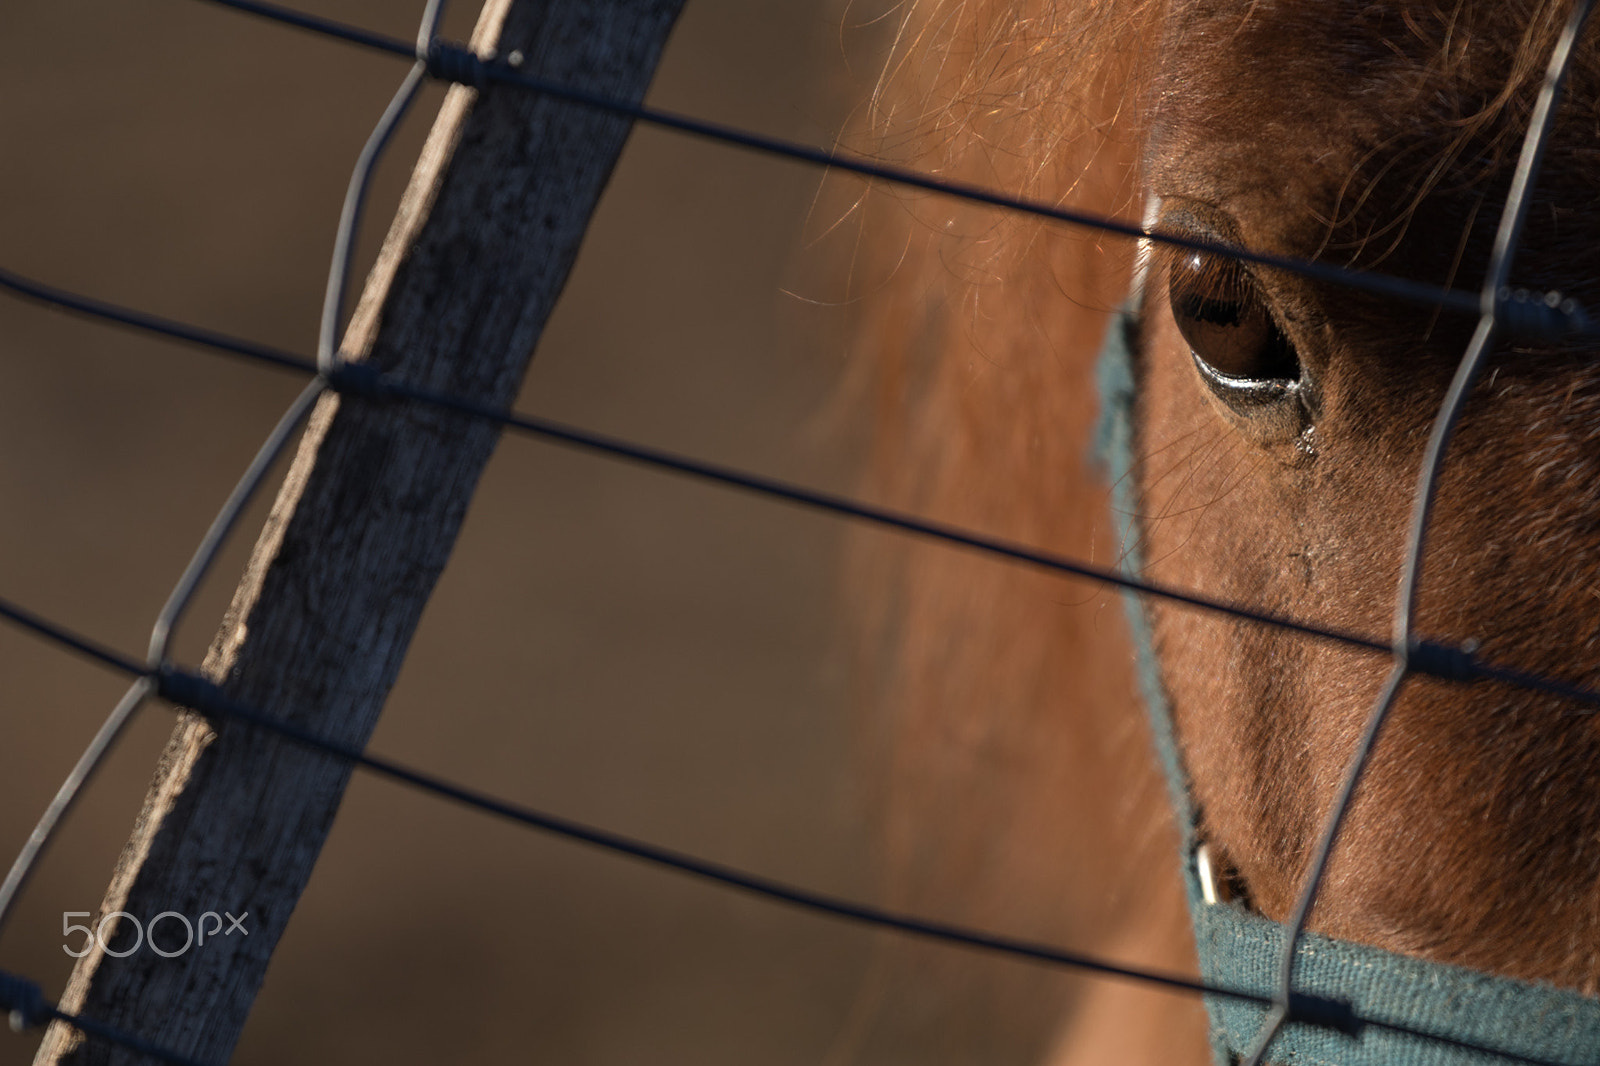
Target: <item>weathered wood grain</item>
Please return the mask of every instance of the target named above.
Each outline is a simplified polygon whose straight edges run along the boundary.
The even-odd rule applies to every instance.
[[[320,400],[203,670],[231,695],[343,742],[364,743],[376,722],[428,597],[447,561],[470,498],[499,435],[492,427],[421,406],[342,399],[330,393]],[[496,404],[511,403],[629,129],[626,121],[500,87],[477,93],[457,86],[448,95],[352,322],[345,348],[411,383]],[[161,912],[249,911],[248,936],[217,937],[171,960],[144,948],[120,960],[96,949],[78,963],[61,1005],[201,1060],[222,1061],[233,1049],[269,962],[327,836],[351,772],[343,763],[239,725],[215,729],[192,715],[179,722],[101,906],[147,919]],[[610,95],[641,98],[683,0],[489,0],[472,41],[478,53],[522,51],[526,71]],[[47,1034],[37,1063],[124,1063],[138,1058],[55,1025]],[[110,938],[113,951],[132,944],[130,929]]]

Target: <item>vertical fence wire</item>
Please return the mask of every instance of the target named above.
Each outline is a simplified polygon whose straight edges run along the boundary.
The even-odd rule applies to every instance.
[[[1259,1066],[1283,1025],[1294,1018],[1293,980],[1300,942],[1318,898],[1339,833],[1381,733],[1418,656],[1414,621],[1430,518],[1448,446],[1468,398],[1487,359],[1500,324],[1499,312],[1542,158],[1558,112],[1562,87],[1572,60],[1574,47],[1593,9],[1595,0],[1575,0],[1550,56],[1502,210],[1481,292],[1479,320],[1433,423],[1418,475],[1394,612],[1393,665],[1365,723],[1335,800],[1325,819],[1284,938],[1274,1004],[1244,1059],[1244,1066]]]
[[[428,74],[428,54],[436,39],[446,0],[426,0],[418,27],[416,59],[357,156],[338,223],[320,321],[316,376],[297,396],[264,441],[210,526],[157,616],[148,642],[147,673],[135,680],[96,733],[38,821],[0,886],[0,931],[4,926],[13,904],[72,806],[136,713],[159,688],[158,679],[170,666],[168,655],[173,632],[244,511],[318,399],[328,387],[328,375],[336,370],[342,310],[363,208],[377,164]],[[108,1026],[90,1026],[51,1007],[51,1017],[79,1026],[80,1030],[165,1061],[188,1061]]]
[[[342,208],[321,315],[315,362],[42,285],[0,269],[0,287],[78,311],[264,361],[313,371],[313,377],[277,423],[219,512],[155,621],[143,666],[0,600],[0,615],[135,677],[43,814],[0,887],[0,928],[63,818],[136,712],[154,696],[213,716],[239,719],[481,810],[808,909],[944,941],[1151,983],[1181,991],[1246,999],[1271,1007],[1247,1063],[1257,1066],[1282,1024],[1293,1019],[1293,962],[1342,822],[1379,733],[1405,679],[1413,673],[1497,678],[1589,702],[1597,693],[1477,661],[1466,651],[1441,647],[1415,637],[1412,622],[1429,514],[1452,430],[1498,331],[1585,336],[1597,328],[1573,302],[1531,301],[1506,289],[1508,273],[1571,53],[1594,3],[1578,0],[1554,50],[1500,221],[1487,278],[1473,304],[1479,323],[1434,424],[1419,478],[1391,645],[1223,603],[846,499],[412,388],[340,358],[339,336],[355,238],[373,169],[425,77],[517,87],[754,150],[1072,223],[1291,270],[1311,277],[1437,307],[1464,309],[1463,295],[1407,281],[1222,246],[997,194],[620,101],[611,101],[528,77],[504,63],[489,63],[437,38],[444,0],[427,0],[407,74],[358,156]],[[1160,598],[1391,654],[1395,663],[1348,768],[1345,785],[1327,818],[1286,937],[1278,989],[1269,997],[1111,963],[1049,947],[918,919],[813,893],[508,803],[295,728],[262,710],[231,704],[212,683],[171,664],[171,635],[237,522],[315,402],[329,389],[379,400],[436,404],[530,433],[987,552],[1126,587]],[[30,1025],[55,1017],[97,1037],[166,1061],[188,1060],[91,1020],[69,1016],[39,1000],[37,986],[0,972],[0,1000]],[[208,0],[399,54],[390,40],[253,0]],[[1364,1019],[1369,1024],[1530,1064],[1542,1061],[1436,1034]]]

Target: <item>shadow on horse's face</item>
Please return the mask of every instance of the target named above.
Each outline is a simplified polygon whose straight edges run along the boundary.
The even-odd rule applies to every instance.
[[[1529,109],[1566,3],[1398,5],[1174,5],[1153,84],[1145,179],[1166,227],[1290,256],[1311,257],[1474,289],[1479,284]],[[1238,270],[1187,253],[1155,256],[1148,282],[1139,393],[1143,553],[1156,580],[1386,639],[1422,447],[1473,323],[1254,269]],[[1408,680],[1349,816],[1311,926],[1334,935],[1481,969],[1600,992],[1600,720],[1571,703],[1496,684]],[[1453,643],[1474,638],[1494,662],[1584,685],[1600,684],[1600,368],[1591,349],[1501,345],[1472,396],[1445,465],[1424,562],[1417,631]],[[1291,910],[1306,862],[1389,662],[1304,638],[1155,605],[1157,645],[1208,841],[1225,855],[1256,909],[1280,920]],[[1560,290],[1600,308],[1600,51],[1592,30],[1579,55],[1511,277],[1513,285]]]

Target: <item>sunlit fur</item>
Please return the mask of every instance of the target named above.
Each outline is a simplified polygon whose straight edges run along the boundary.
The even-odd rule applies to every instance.
[[[1477,0],[1431,4],[1239,0],[1102,3],[931,1],[898,8],[893,54],[866,123],[883,157],[1043,199],[1137,220],[1147,199],[1203,205],[1248,246],[1475,288],[1565,0]],[[894,550],[869,539],[857,563],[867,635],[895,664],[863,689],[895,768],[884,800],[891,894],[904,905],[1157,965],[1194,966],[1177,883],[1176,839],[1136,698],[1121,606],[1106,592],[923,544]],[[1089,442],[1097,410],[1093,368],[1109,313],[1127,297],[1135,250],[1127,242],[928,196],[876,190],[862,205],[866,238],[853,274],[862,316],[855,385],[877,441],[869,490],[899,505],[1106,565],[1123,558]],[[1138,412],[1140,551],[1157,580],[1387,639],[1419,451],[1472,322],[1265,274],[1258,278],[1323,394],[1312,459],[1253,441],[1203,387],[1168,312],[1159,258],[1150,276]],[[1429,958],[1600,992],[1600,723],[1569,705],[1504,687],[1408,684],[1355,807],[1312,927]],[[1479,639],[1488,658],[1576,682],[1600,684],[1600,374],[1590,349],[1502,347],[1475,394],[1444,473],[1423,581],[1419,629],[1439,639]],[[1282,917],[1387,662],[1155,603],[1158,652],[1208,836],[1268,916]],[[1201,1062],[1207,1056],[1199,1007],[1170,997],[911,951],[912,963],[888,962],[855,1044],[870,1049],[872,1026],[917,1031],[917,1019],[941,1011],[978,1051],[992,1025],[1011,1025],[1056,1062]],[[1600,52],[1592,30],[1580,50],[1512,282],[1562,290],[1600,311]],[[938,974],[910,992],[901,977],[925,964]]]

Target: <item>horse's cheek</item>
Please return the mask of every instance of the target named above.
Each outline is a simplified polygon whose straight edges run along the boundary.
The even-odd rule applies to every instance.
[[[1408,685],[1371,770],[1372,799],[1353,815],[1347,848],[1363,866],[1329,901],[1351,922],[1350,936],[1462,964],[1594,990],[1600,917],[1593,888],[1600,877],[1600,725],[1546,697],[1493,683],[1468,687],[1421,679]],[[1580,362],[1529,368],[1527,358],[1507,355],[1463,420],[1439,487],[1422,579],[1417,625],[1423,633],[1449,641],[1476,639],[1489,660],[1582,685],[1594,685],[1600,656],[1597,635],[1596,560],[1600,558],[1600,529],[1593,518],[1600,475],[1600,378]]]
[[[1296,567],[1293,543],[1274,527],[1261,502],[1273,493],[1266,459],[1219,415],[1197,382],[1188,352],[1168,315],[1150,319],[1140,376],[1139,507],[1143,537],[1140,551],[1151,578],[1227,601],[1254,603],[1281,594],[1280,572]],[[1305,777],[1284,764],[1282,691],[1274,680],[1286,676],[1269,661],[1280,653],[1273,643],[1236,625],[1184,609],[1152,603],[1156,643],[1186,762],[1209,835],[1226,842],[1229,858],[1248,874],[1257,903],[1270,914],[1290,897],[1289,878],[1280,875],[1284,838],[1301,836],[1304,826],[1276,824],[1272,812],[1299,808],[1280,800]]]
[[[1600,920],[1593,890],[1600,864],[1600,784],[1600,727],[1590,718],[1561,714],[1549,699],[1492,685],[1467,687],[1419,678],[1407,685],[1351,810],[1313,925],[1330,934],[1444,961],[1592,989]],[[1428,419],[1401,391],[1376,388],[1369,363],[1350,357],[1338,362],[1347,381],[1331,380],[1317,459],[1302,469],[1286,466],[1240,437],[1204,394],[1169,323],[1153,320],[1141,374],[1139,450],[1143,555],[1152,578],[1221,599],[1363,633],[1387,635],[1414,475]],[[1557,382],[1501,381],[1495,399],[1463,424],[1439,491],[1419,601],[1419,631],[1442,640],[1480,639],[1486,656],[1527,671],[1593,685],[1600,656],[1599,525],[1591,519],[1600,479],[1600,375]],[[1388,664],[1375,657],[1155,603],[1157,647],[1206,836],[1221,845],[1265,914],[1281,918],[1293,903],[1297,875]]]
[[[1375,477],[1369,454],[1342,431],[1336,404],[1315,460],[1302,463],[1247,438],[1207,394],[1169,317],[1152,318],[1141,376],[1140,484],[1144,558],[1154,579],[1229,602],[1362,632],[1386,633],[1395,574],[1390,547],[1403,528],[1404,493],[1390,492],[1386,477]],[[1317,830],[1317,814],[1328,807],[1366,709],[1383,680],[1384,663],[1336,646],[1177,607],[1152,603],[1158,651],[1205,834],[1243,875],[1258,908],[1279,917],[1293,904],[1298,873]]]

